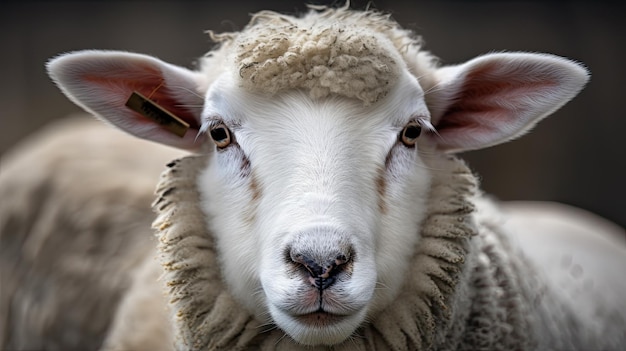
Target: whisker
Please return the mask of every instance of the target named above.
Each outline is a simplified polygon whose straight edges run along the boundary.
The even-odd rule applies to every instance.
[[[364,340],[366,339],[365,336],[357,333],[353,333],[349,338],[348,340],[356,347],[353,348],[358,349],[359,345],[358,340]],[[369,321],[366,322],[369,323]]]
[[[428,150],[421,150],[421,149],[418,151],[420,155],[424,155],[433,156],[439,157],[441,154],[441,152],[434,151]]]
[[[199,138],[204,134],[206,133],[203,131],[199,130],[194,139],[194,144],[197,143]]]
[[[283,333],[283,336],[278,339],[275,344],[276,346],[288,336],[286,333]]]
[[[262,329],[258,332],[263,333],[268,333],[275,330],[278,330],[278,328],[275,324],[271,323],[267,323],[257,327],[258,329]]]
[[[204,100],[204,96],[201,95],[191,89],[188,88],[183,86],[173,85],[169,85],[170,88],[177,88],[185,91],[190,93],[203,100]]]
[[[431,123],[431,122],[424,117],[421,117],[417,119],[417,120],[422,127],[426,129],[427,132],[431,132],[437,134],[438,136],[438,133],[436,129]]]
[[[252,292],[252,294],[253,296],[262,294],[264,292],[262,288],[257,288],[256,290]]]
[[[412,167],[419,167],[423,169],[426,169],[433,172],[444,172],[447,170],[444,168],[436,168],[429,165],[425,162],[420,164],[417,160],[413,159],[415,160],[410,160],[411,164],[409,165]],[[437,160],[441,158],[435,153],[421,155],[419,156],[423,156],[419,158],[426,160],[425,161],[429,160],[427,159]]]
[[[391,288],[385,284],[381,282],[378,282],[377,280],[375,289],[379,289],[380,290],[385,289],[389,290]]]
[[[430,93],[440,91],[442,90],[441,86],[443,85],[443,82],[437,82],[437,83],[427,90],[424,93],[425,96]]]

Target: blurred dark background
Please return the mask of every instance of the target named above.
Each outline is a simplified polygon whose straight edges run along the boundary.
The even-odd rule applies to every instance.
[[[460,63],[477,55],[494,51],[520,51],[549,52],[583,62],[592,72],[591,82],[577,98],[542,123],[530,134],[514,142],[466,154],[471,166],[482,176],[483,187],[500,199],[526,199],[559,201],[584,208],[626,226],[626,170],[624,133],[626,129],[626,97],[623,86],[626,81],[626,6],[623,1],[608,2],[604,1],[571,2],[563,1],[411,1],[375,0],[369,5],[392,14],[396,20],[424,37],[427,49],[442,59],[445,64]],[[288,13],[304,12],[304,2],[290,0],[238,1],[3,1],[0,6],[0,155],[24,137],[51,121],[79,111],[48,79],[44,70],[45,60],[60,53],[82,49],[110,49],[134,51],[153,55],[175,64],[192,67],[195,59],[212,47],[204,30],[229,31],[238,30],[248,22],[249,14],[265,8]],[[351,7],[364,8],[371,2],[354,0]],[[311,1],[318,4],[331,3],[327,1]]]

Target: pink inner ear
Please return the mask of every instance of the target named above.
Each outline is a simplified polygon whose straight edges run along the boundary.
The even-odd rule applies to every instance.
[[[466,75],[462,84],[453,100],[435,127],[443,140],[443,148],[469,148],[482,147],[476,144],[489,144],[498,139],[506,138],[504,134],[514,133],[514,131],[524,127],[529,121],[523,116],[529,116],[529,112],[534,106],[534,100],[542,100],[542,95],[558,85],[553,79],[546,79],[548,74],[541,75],[543,79],[539,79],[528,74],[528,68],[523,66],[513,67],[503,67],[495,63],[486,63],[479,67],[476,67]]]
[[[139,77],[135,72],[127,72],[128,76],[113,79],[109,76],[87,74],[82,77],[85,81],[91,82],[105,90],[112,96],[116,96],[121,94],[123,99],[115,99],[115,104],[120,104],[114,108],[127,109],[135,119],[135,123],[144,124],[154,124],[154,122],[138,113],[132,111],[125,106],[126,101],[131,95],[134,90],[141,94],[188,123],[191,129],[199,130],[200,126],[193,113],[180,102],[174,99],[173,95],[165,84],[160,72],[149,67],[144,67],[145,72]]]

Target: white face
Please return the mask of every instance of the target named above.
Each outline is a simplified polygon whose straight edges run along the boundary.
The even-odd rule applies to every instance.
[[[419,150],[421,145],[411,138],[421,127],[424,134],[429,124],[429,113],[423,101],[423,92],[414,78],[407,74],[387,98],[373,106],[364,106],[360,101],[337,97],[317,101],[309,98],[305,91],[291,91],[270,97],[253,94],[240,89],[226,76],[221,77],[208,92],[202,123],[218,142],[208,168],[200,178],[200,187],[210,227],[217,239],[225,279],[237,299],[262,321],[274,323],[298,342],[310,345],[333,344],[348,338],[368,316],[385,307],[395,296],[401,287],[409,259],[417,239],[430,177]]]

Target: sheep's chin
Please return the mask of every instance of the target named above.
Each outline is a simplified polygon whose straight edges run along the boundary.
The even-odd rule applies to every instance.
[[[349,338],[364,321],[366,314],[366,309],[364,308],[350,315],[336,315],[324,312],[317,312],[304,315],[295,316],[287,313],[274,306],[270,306],[270,312],[277,326],[298,343],[309,346],[332,345],[338,344]]]

